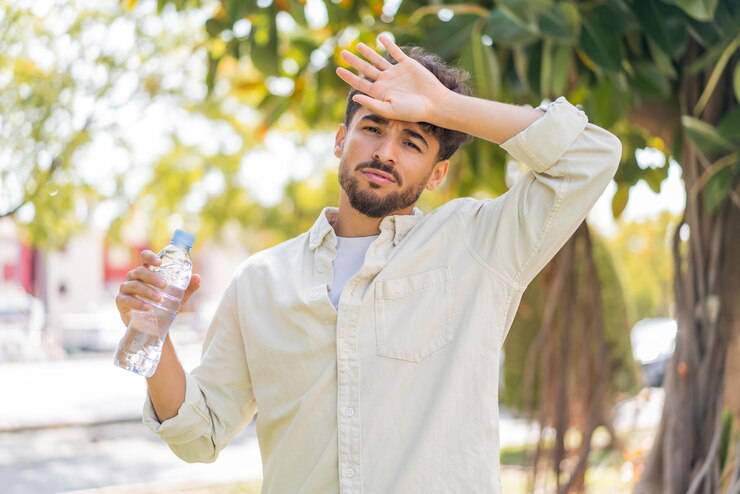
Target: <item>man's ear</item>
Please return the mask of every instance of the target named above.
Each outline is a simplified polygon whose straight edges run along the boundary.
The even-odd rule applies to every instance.
[[[444,180],[448,172],[449,164],[449,159],[439,161],[435,164],[432,172],[427,182],[426,189],[430,191],[436,189]]]
[[[340,158],[342,153],[344,142],[346,135],[347,130],[345,124],[340,124],[335,136],[335,142],[334,153],[337,158]]]

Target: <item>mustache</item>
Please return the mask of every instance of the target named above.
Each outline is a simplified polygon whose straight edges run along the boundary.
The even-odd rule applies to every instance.
[[[367,168],[380,170],[389,174],[393,176],[397,184],[401,185],[401,178],[397,171],[394,167],[378,161],[373,160],[366,162],[360,163],[355,170],[360,171]]]

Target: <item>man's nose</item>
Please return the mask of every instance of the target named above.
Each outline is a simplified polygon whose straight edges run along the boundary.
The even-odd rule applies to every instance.
[[[395,165],[397,161],[396,156],[396,148],[394,143],[392,139],[386,138],[381,141],[376,148],[373,153],[373,160],[392,165]]]

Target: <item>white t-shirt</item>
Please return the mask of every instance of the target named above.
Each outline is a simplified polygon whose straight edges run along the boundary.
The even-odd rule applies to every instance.
[[[341,293],[346,283],[356,274],[363,264],[366,252],[369,247],[378,235],[363,237],[337,237],[337,251],[333,266],[333,279],[329,289],[329,296],[334,306],[337,307]]]

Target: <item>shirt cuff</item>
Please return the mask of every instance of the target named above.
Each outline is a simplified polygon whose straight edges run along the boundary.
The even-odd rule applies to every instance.
[[[546,113],[526,128],[501,144],[502,148],[508,152],[515,160],[526,165],[537,173],[543,173],[553,166],[568,149],[585,128],[588,122],[586,114],[577,108],[561,96],[552,102],[541,104],[538,108]]]
[[[186,396],[176,415],[162,422],[158,420],[148,393],[143,408],[143,423],[170,445],[174,445],[187,443],[205,435],[210,435],[210,419],[204,398],[196,381],[190,374],[186,372]]]

